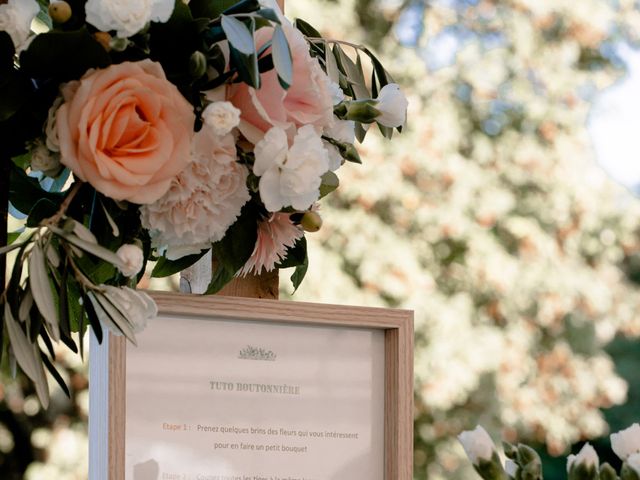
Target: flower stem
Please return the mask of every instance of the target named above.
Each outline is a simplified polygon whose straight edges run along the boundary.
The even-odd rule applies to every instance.
[[[307,40],[313,43],[332,43],[346,45],[353,48],[357,50],[362,50],[365,48],[361,45],[355,44],[351,42],[340,40],[332,39],[328,39],[317,37],[306,37]]]
[[[77,193],[78,193],[84,182],[77,179],[70,189],[69,192],[61,204],[59,210],[53,216],[43,220],[42,225],[57,225],[66,212]]]

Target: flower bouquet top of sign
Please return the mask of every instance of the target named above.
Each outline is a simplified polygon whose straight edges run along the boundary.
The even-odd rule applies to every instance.
[[[304,20],[288,21],[274,2],[206,0],[147,0],[143,1],[83,0],[52,1],[46,10],[34,0],[11,0],[0,5],[0,136],[10,196],[12,214],[26,219],[26,228],[10,234],[0,253],[12,252],[9,280],[1,296],[5,353],[34,381],[42,404],[49,403],[45,367],[65,387],[53,364],[53,342],[64,342],[71,350],[83,352],[71,335],[91,327],[100,340],[105,328],[135,341],[135,333],[157,312],[152,298],[134,289],[148,261],[156,261],[153,276],[167,276],[189,267],[210,250],[217,261],[207,293],[215,293],[235,277],[295,266],[292,283],[297,288],[308,268],[305,234],[321,227],[316,203],[339,186],[337,171],[346,162],[361,162],[355,146],[374,122],[388,139],[405,123],[407,101],[373,52],[359,45],[324,38]]]

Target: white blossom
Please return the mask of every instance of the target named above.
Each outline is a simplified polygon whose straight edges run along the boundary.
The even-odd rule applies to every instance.
[[[324,129],[324,135],[337,141],[343,143],[353,144],[355,141],[355,122],[346,120],[340,120],[335,117],[332,125]],[[334,171],[338,169],[342,165],[343,159],[337,147],[326,140],[322,140],[327,151],[329,158],[329,170]]]
[[[139,32],[151,21],[163,23],[169,20],[174,8],[174,0],[88,0],[85,7],[86,11],[86,19],[88,23],[105,32],[116,30],[118,38],[128,38]]]
[[[30,27],[33,20],[39,12],[40,8],[36,0],[8,0],[7,3],[0,4],[0,31],[6,31],[12,39],[14,46],[18,51],[23,48],[30,34]]]
[[[634,423],[633,425],[616,433],[610,434],[611,445],[614,452],[621,460],[627,460],[632,455],[640,452],[640,426],[638,423]]]
[[[462,445],[468,457],[473,464],[473,465],[478,466],[481,461],[491,461],[495,448],[494,444],[490,436],[482,426],[478,425],[473,431],[464,431],[458,435],[458,439]]]
[[[577,455],[569,455],[567,459],[567,473],[571,472],[572,469],[582,465],[588,469],[593,469],[598,470],[599,466],[599,459],[597,454],[594,448],[587,442],[582,448]]]
[[[117,256],[122,260],[122,266],[118,268],[125,277],[133,277],[139,273],[142,268],[144,261],[144,255],[142,249],[138,246],[134,244],[123,244],[116,252]]]
[[[402,126],[405,122],[408,102],[404,94],[401,90],[398,84],[392,83],[386,85],[381,89],[377,98],[377,103],[376,107],[381,113],[376,119],[377,122],[384,126],[393,128]]]
[[[305,125],[298,130],[293,141],[293,144],[289,150],[286,132],[278,127],[271,128],[260,142],[255,146],[255,156],[254,173],[260,177],[259,188],[261,198],[267,209],[272,212],[278,211],[284,207],[289,206],[299,210],[304,210],[310,207],[319,197],[319,189],[321,182],[321,176],[329,170],[329,158],[320,136],[312,125]]]
[[[630,455],[628,459],[626,461],[627,465],[639,476],[640,476],[640,453],[635,453],[631,455]]]
[[[163,252],[170,259],[176,259],[186,255],[197,253],[224,237],[227,230],[235,221],[244,205],[250,197],[246,184],[248,170],[236,161],[235,140],[231,134],[221,137],[214,135],[206,128],[195,134],[192,146],[193,161],[174,180],[168,192],[158,202],[141,207],[141,220],[144,227],[149,228],[153,246]]]
[[[220,101],[209,104],[204,110],[202,115],[205,125],[210,128],[217,135],[222,136],[230,133],[233,128],[237,127],[240,121],[240,117],[241,111],[228,101]]]

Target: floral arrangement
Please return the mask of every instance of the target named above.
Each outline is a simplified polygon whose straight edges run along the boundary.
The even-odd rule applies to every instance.
[[[526,445],[515,446],[504,442],[504,452],[507,458],[503,464],[489,435],[483,427],[477,426],[475,430],[462,432],[458,438],[478,474],[485,480],[543,480],[542,464],[539,455],[531,448]],[[577,455],[570,455],[567,459],[567,471],[569,480],[640,480],[640,425],[636,423],[630,427],[617,433],[611,434],[610,438],[613,451],[622,460],[622,464],[619,475],[613,467],[606,462],[601,465],[595,449],[588,443],[583,446]]]
[[[135,335],[157,311],[151,298],[135,289],[148,261],[156,261],[152,276],[167,276],[190,266],[210,250],[217,261],[207,293],[214,293],[235,277],[294,266],[293,288],[301,283],[308,265],[305,234],[322,226],[316,203],[339,186],[336,172],[344,162],[360,162],[356,147],[374,122],[388,139],[405,124],[407,100],[372,51],[361,46],[324,38],[304,20],[288,21],[274,2],[213,0],[147,0],[127,3],[113,0],[74,0],[60,1],[10,0],[0,3],[0,138],[2,142],[2,192],[8,193],[12,215],[26,219],[26,228],[10,233],[0,253],[13,255],[8,281],[0,298],[4,352],[35,384],[40,401],[47,406],[49,393],[44,368],[67,390],[54,365],[53,342],[61,342],[82,355],[82,334],[89,325],[100,341],[105,327],[135,342]],[[80,332],[77,345],[72,332]]]

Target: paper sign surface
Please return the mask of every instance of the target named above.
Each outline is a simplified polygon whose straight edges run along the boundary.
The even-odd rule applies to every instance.
[[[155,319],[137,338],[139,347],[127,346],[126,451],[126,480],[384,480],[384,333],[379,330],[282,324],[276,323],[169,317]]]

